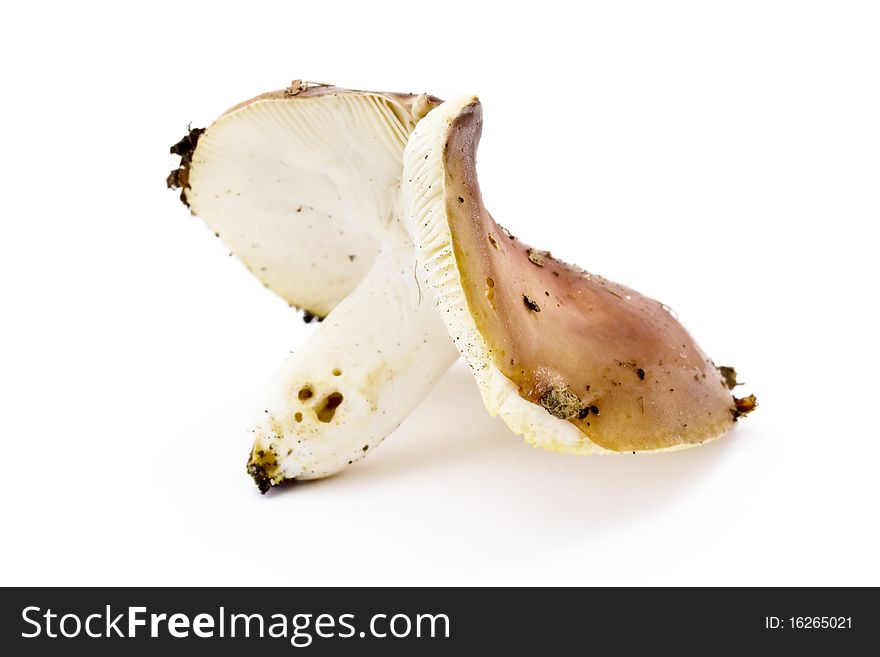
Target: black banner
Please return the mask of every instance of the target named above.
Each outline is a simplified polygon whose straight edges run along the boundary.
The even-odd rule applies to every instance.
[[[544,654],[549,650],[586,652],[611,647],[625,652],[648,649],[705,652],[721,649],[749,648],[829,650],[834,654],[851,654],[848,650],[874,651],[879,608],[876,589],[546,589],[473,589],[219,588],[215,589],[117,588],[8,588],[2,590],[2,646],[4,654],[62,654],[75,649],[91,655],[146,654],[192,654],[194,649],[239,653],[251,649],[274,654],[341,654],[378,650],[391,655],[445,655],[466,647]]]

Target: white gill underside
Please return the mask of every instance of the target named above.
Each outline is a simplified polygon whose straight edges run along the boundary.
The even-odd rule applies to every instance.
[[[347,92],[336,95],[258,100],[219,118],[201,137],[192,160],[187,198],[194,213],[200,217],[266,286],[291,304],[323,317],[364,278],[379,249],[379,237],[391,219],[399,188],[403,149],[414,123],[406,110],[384,96],[359,92]]]

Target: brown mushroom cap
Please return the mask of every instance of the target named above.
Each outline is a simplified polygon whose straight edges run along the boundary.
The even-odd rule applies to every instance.
[[[574,426],[584,441],[614,452],[667,449],[698,444],[719,436],[731,427],[737,415],[736,403],[724,378],[666,306],[635,291],[562,262],[515,239],[495,222],[483,204],[476,172],[476,153],[482,127],[482,108],[475,97],[444,117],[440,107],[418,130],[436,130],[433,147],[419,136],[427,160],[435,156],[443,174],[433,214],[417,208],[412,217],[424,236],[439,232],[447,237],[457,277],[432,275],[444,268],[442,240],[434,240],[422,256],[428,283],[443,288],[440,304],[452,307],[447,325],[465,359],[477,374],[487,367],[486,359],[513,385],[517,394],[531,405],[535,413],[549,414]],[[531,420],[518,420],[510,426],[537,444],[565,451],[587,451],[582,446],[540,435],[546,422],[534,415]],[[454,312],[454,296],[449,293],[451,287],[459,288],[476,333],[459,330],[461,314]],[[412,173],[415,185],[432,184],[423,169]],[[490,402],[503,416],[505,400]],[[408,161],[418,162],[420,153],[407,153]],[[498,395],[482,390],[487,401]]]

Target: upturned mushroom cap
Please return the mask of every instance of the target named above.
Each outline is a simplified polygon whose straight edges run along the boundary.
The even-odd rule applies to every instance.
[[[289,88],[264,94],[231,108],[206,129],[192,129],[171,151],[181,156],[181,165],[168,176],[168,187],[181,188],[181,200],[189,206],[264,285],[309,315],[323,317],[364,278],[378,251],[382,232],[391,219],[399,188],[403,149],[416,122],[440,101],[432,96],[348,90],[326,85],[313,85],[296,80]]]
[[[404,192],[423,282],[431,291],[452,338],[477,379],[486,407],[531,443],[552,450],[581,453],[660,450],[692,446],[717,438],[727,431],[755,399],[735,400],[728,385],[731,381],[704,354],[666,306],[635,291],[562,262],[515,239],[494,221],[483,204],[476,173],[476,152],[482,125],[482,106],[474,96],[440,105],[417,126],[405,153]]]

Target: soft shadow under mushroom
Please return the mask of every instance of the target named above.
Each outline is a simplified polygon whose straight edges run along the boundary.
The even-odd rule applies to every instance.
[[[673,503],[711,473],[735,441],[716,441],[700,449],[673,452],[609,455],[590,458],[547,452],[520,442],[499,419],[487,416],[471,373],[460,361],[448,372],[431,395],[369,460],[357,465],[334,479],[334,486],[349,485],[363,492],[365,487],[393,485],[395,479],[417,475],[421,482],[446,478],[450,489],[468,486],[484,516],[493,517],[493,530],[522,536],[524,529],[574,537],[601,533]]]

